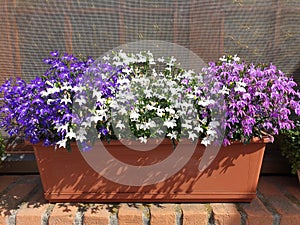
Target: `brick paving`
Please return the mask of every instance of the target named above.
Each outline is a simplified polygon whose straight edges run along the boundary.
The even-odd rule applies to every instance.
[[[39,175],[0,175],[0,225],[33,225],[37,224],[48,225],[82,225],[94,225],[98,224],[113,225],[136,225],[140,224],[145,225],[210,225],[300,225],[300,185],[296,177],[292,176],[264,176],[260,177],[257,197],[250,203],[189,203],[167,204],[163,203],[159,204],[132,204],[134,203],[108,204],[58,203],[48,203],[43,197],[42,189]]]

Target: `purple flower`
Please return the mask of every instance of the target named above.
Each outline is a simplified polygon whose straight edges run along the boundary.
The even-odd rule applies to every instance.
[[[104,136],[108,135],[109,131],[104,127],[100,127],[99,132],[101,134]]]
[[[228,56],[226,61],[210,62],[208,67],[202,69],[209,80],[215,80],[223,85],[212,85],[214,90],[210,91],[215,93],[220,92],[222,87],[225,87],[230,91],[219,96],[225,100],[226,118],[222,127],[225,127],[225,135],[224,144],[228,144],[228,140],[244,140],[248,141],[253,137],[260,136],[266,132],[270,134],[278,134],[279,130],[286,129],[291,129],[294,125],[293,121],[289,118],[292,111],[300,116],[300,110],[299,93],[294,90],[297,84],[291,78],[286,76],[283,72],[279,70],[272,64],[263,64],[257,65],[251,64],[247,65],[246,63],[238,61],[232,61],[232,57]],[[224,106],[217,106],[222,108]]]
[[[73,119],[79,121],[75,111],[72,109],[72,105],[69,103],[64,104],[61,100],[68,95],[70,99],[75,96],[74,91],[59,89],[60,91],[47,95],[41,94],[55,84],[58,89],[63,85],[74,87],[85,83],[86,71],[94,61],[91,57],[86,60],[80,60],[72,55],[64,54],[60,54],[57,50],[50,53],[51,57],[43,61],[50,66],[43,75],[37,77],[29,82],[25,82],[22,78],[12,79],[8,79],[0,88],[0,92],[3,96],[3,103],[0,108],[1,115],[0,124],[10,135],[22,135],[33,143],[37,143],[42,140],[46,146],[53,144],[60,140],[64,139],[66,134],[66,130],[62,130],[58,131],[56,127],[66,124],[71,124]],[[111,86],[117,86],[117,76],[119,69],[113,67],[107,64],[101,64],[100,66],[106,74],[110,74],[107,79],[102,79],[103,72],[100,77],[94,77],[90,82],[91,87],[100,80],[103,82],[99,85],[104,97],[112,97],[114,93],[110,90]],[[100,133],[104,134],[106,130],[102,129]]]
[[[59,56],[59,51],[55,50],[56,51],[50,52],[51,55],[55,57]]]

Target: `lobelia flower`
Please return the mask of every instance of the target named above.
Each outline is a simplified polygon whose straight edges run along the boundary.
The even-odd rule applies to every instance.
[[[81,61],[72,55],[62,54],[56,51],[50,53],[52,57],[44,60],[45,63],[49,64],[49,69],[41,76],[27,82],[20,78],[14,79],[9,79],[1,86],[0,91],[3,95],[1,109],[3,116],[0,125],[5,128],[9,135],[22,135],[33,143],[37,143],[43,140],[44,145],[50,145],[55,144],[60,147],[68,147],[70,140],[77,140],[76,126],[79,123],[78,116],[74,110],[74,104],[73,99],[77,93],[82,93],[85,85],[85,92],[89,91],[88,83],[86,83],[86,73],[88,69],[94,61],[91,57]],[[104,80],[99,76],[94,77],[95,83],[101,91],[103,97],[107,98],[112,94],[110,88],[116,84],[116,77],[110,77],[110,79]],[[116,69],[107,64],[102,64],[102,69],[106,72],[113,71],[114,74]],[[85,133],[81,132],[79,136],[80,140],[84,140]],[[98,131],[105,136],[106,133],[103,129]],[[86,99],[81,99],[80,104],[85,103]],[[95,107],[100,103],[96,101]]]
[[[118,119],[114,127],[116,133],[118,138],[137,138],[142,142],[146,142],[148,138],[157,137],[167,137],[174,141],[184,137],[193,140],[201,133],[207,130],[204,123],[200,125],[195,100],[199,95],[203,96],[202,91],[198,89],[197,80],[199,75],[192,71],[182,69],[174,57],[166,58],[162,57],[157,59],[151,52],[141,52],[136,54],[126,53],[122,51],[107,59],[113,58],[112,64],[117,66],[122,65],[127,69],[122,70],[123,75],[118,81],[120,84],[122,91],[116,93],[116,97],[113,101],[112,106]],[[205,127],[201,129],[192,129],[197,126]],[[201,117],[206,117],[202,114]]]
[[[97,61],[91,58],[79,59],[74,56],[53,51],[50,58],[43,60],[50,68],[43,74],[28,82],[19,78],[7,80],[0,88],[2,94],[1,115],[0,126],[5,128],[9,135],[22,135],[33,143],[43,141],[44,145],[53,145],[70,149],[70,141],[77,141],[83,151],[89,151],[95,136],[100,139],[121,138],[135,138],[146,144],[148,138],[167,137],[174,141],[185,137],[193,141],[199,138],[202,144],[207,145],[219,142],[228,145],[235,140],[248,142],[254,137],[260,137],[266,134],[278,134],[280,130],[293,128],[294,124],[290,117],[292,113],[300,114],[299,92],[295,90],[296,84],[291,77],[287,76],[271,64],[246,64],[237,56],[223,56],[218,62],[211,62],[198,74],[191,70],[182,68],[174,57],[162,57],[157,59],[150,51],[133,54],[121,51]]]
[[[266,134],[276,135],[281,129],[290,129],[294,127],[294,123],[290,119],[290,115],[293,110],[299,116],[300,103],[299,102],[299,93],[294,88],[296,85],[292,78],[287,76],[273,65],[262,64],[258,65],[250,64],[249,65],[240,60],[237,56],[225,56],[217,62],[211,62],[208,67],[203,70],[204,74],[213,78],[223,84],[215,89],[225,88],[228,91],[223,92],[226,107],[225,112],[226,116],[225,127],[225,134],[224,145],[229,145],[229,141],[242,140],[246,142],[250,141],[254,137],[260,137]]]

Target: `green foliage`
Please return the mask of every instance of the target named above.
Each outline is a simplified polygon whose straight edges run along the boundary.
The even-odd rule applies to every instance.
[[[4,154],[5,146],[4,140],[1,134],[0,135],[0,162],[3,155]]]
[[[282,155],[286,157],[290,163],[292,168],[292,173],[295,174],[297,173],[297,170],[300,170],[300,121],[297,121],[296,126],[294,129],[288,130],[283,131],[279,138],[280,143],[280,147],[282,154]]]

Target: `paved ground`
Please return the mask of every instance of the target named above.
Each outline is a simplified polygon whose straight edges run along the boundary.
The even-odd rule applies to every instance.
[[[0,224],[21,225],[49,224],[66,225],[72,224],[79,225],[83,224],[90,225],[98,224],[129,225],[141,224],[150,225],[181,225],[262,225],[300,225],[300,185],[296,177],[290,176],[262,176],[260,179],[257,197],[250,203],[239,203],[171,204],[105,204],[48,204],[43,197],[39,175],[5,176],[0,177]]]

